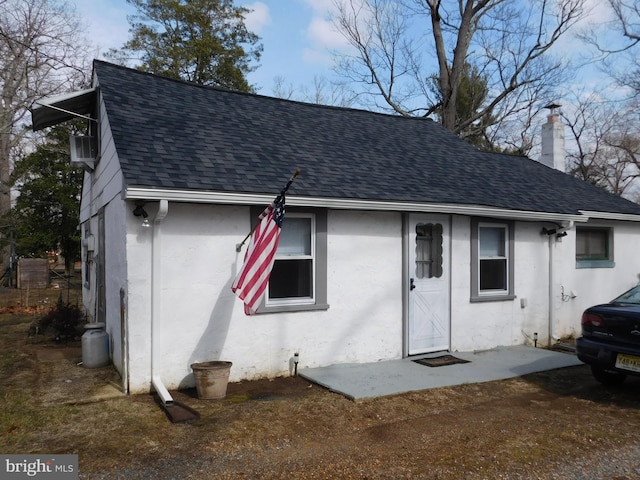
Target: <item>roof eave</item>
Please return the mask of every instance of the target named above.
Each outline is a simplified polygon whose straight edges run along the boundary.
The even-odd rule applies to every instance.
[[[520,220],[526,221],[573,222],[587,222],[590,218],[583,214],[573,214],[516,210],[476,205],[436,203],[406,202],[341,198],[311,197],[302,197],[289,194],[287,198],[287,205],[299,207],[321,207],[337,209],[387,211],[410,212],[428,212]],[[273,201],[275,195],[226,192],[220,192],[165,189],[136,186],[127,186],[123,195],[126,200],[166,201],[237,205],[266,205]]]
[[[610,212],[592,211],[582,210],[579,212],[583,215],[592,219],[612,220],[625,221],[640,222],[640,214],[630,214]]]

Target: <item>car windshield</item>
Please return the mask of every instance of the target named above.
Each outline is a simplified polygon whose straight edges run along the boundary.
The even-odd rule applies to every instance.
[[[610,303],[619,303],[636,304],[640,304],[640,285],[638,285],[616,298]]]

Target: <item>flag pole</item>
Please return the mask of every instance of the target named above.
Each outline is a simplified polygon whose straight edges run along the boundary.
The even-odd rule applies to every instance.
[[[301,169],[297,168],[296,170],[288,181],[284,188],[280,191],[280,196],[284,196],[297,176],[301,173]],[[243,245],[250,237],[258,226],[259,221],[251,230],[246,236],[242,242],[236,245],[236,252],[240,252]]]

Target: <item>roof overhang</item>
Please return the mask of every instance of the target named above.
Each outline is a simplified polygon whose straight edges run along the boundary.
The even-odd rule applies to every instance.
[[[515,210],[477,205],[382,201],[355,199],[315,197],[301,197],[293,195],[287,195],[287,206],[306,207],[321,207],[339,209],[379,211],[414,212],[439,213],[490,217],[526,221],[542,221],[559,223],[564,222],[585,222],[589,221],[589,216],[582,214],[572,214]],[[152,188],[135,186],[127,186],[124,195],[125,200],[133,200],[185,202],[236,205],[267,205],[274,200],[275,195],[182,190]],[[640,222],[640,216],[635,220]]]
[[[79,91],[46,98],[35,102],[31,110],[32,116],[33,130],[36,131],[76,118],[83,118],[87,120],[95,120],[92,116],[95,108],[96,100],[96,88],[92,88]]]
[[[634,214],[628,214],[608,212],[590,211],[580,211],[583,215],[591,219],[611,220],[626,221],[640,222],[640,215]]]

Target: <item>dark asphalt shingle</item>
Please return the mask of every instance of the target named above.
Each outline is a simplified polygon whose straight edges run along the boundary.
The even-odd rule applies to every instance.
[[[365,111],[315,105],[200,86],[155,76],[96,60],[94,67],[106,108],[126,183],[132,186],[269,194],[275,194],[297,167],[303,171],[290,190],[290,195],[403,202],[468,204],[520,210],[574,214],[581,210],[640,214],[640,206],[525,157],[481,152],[431,120],[387,115]]]

